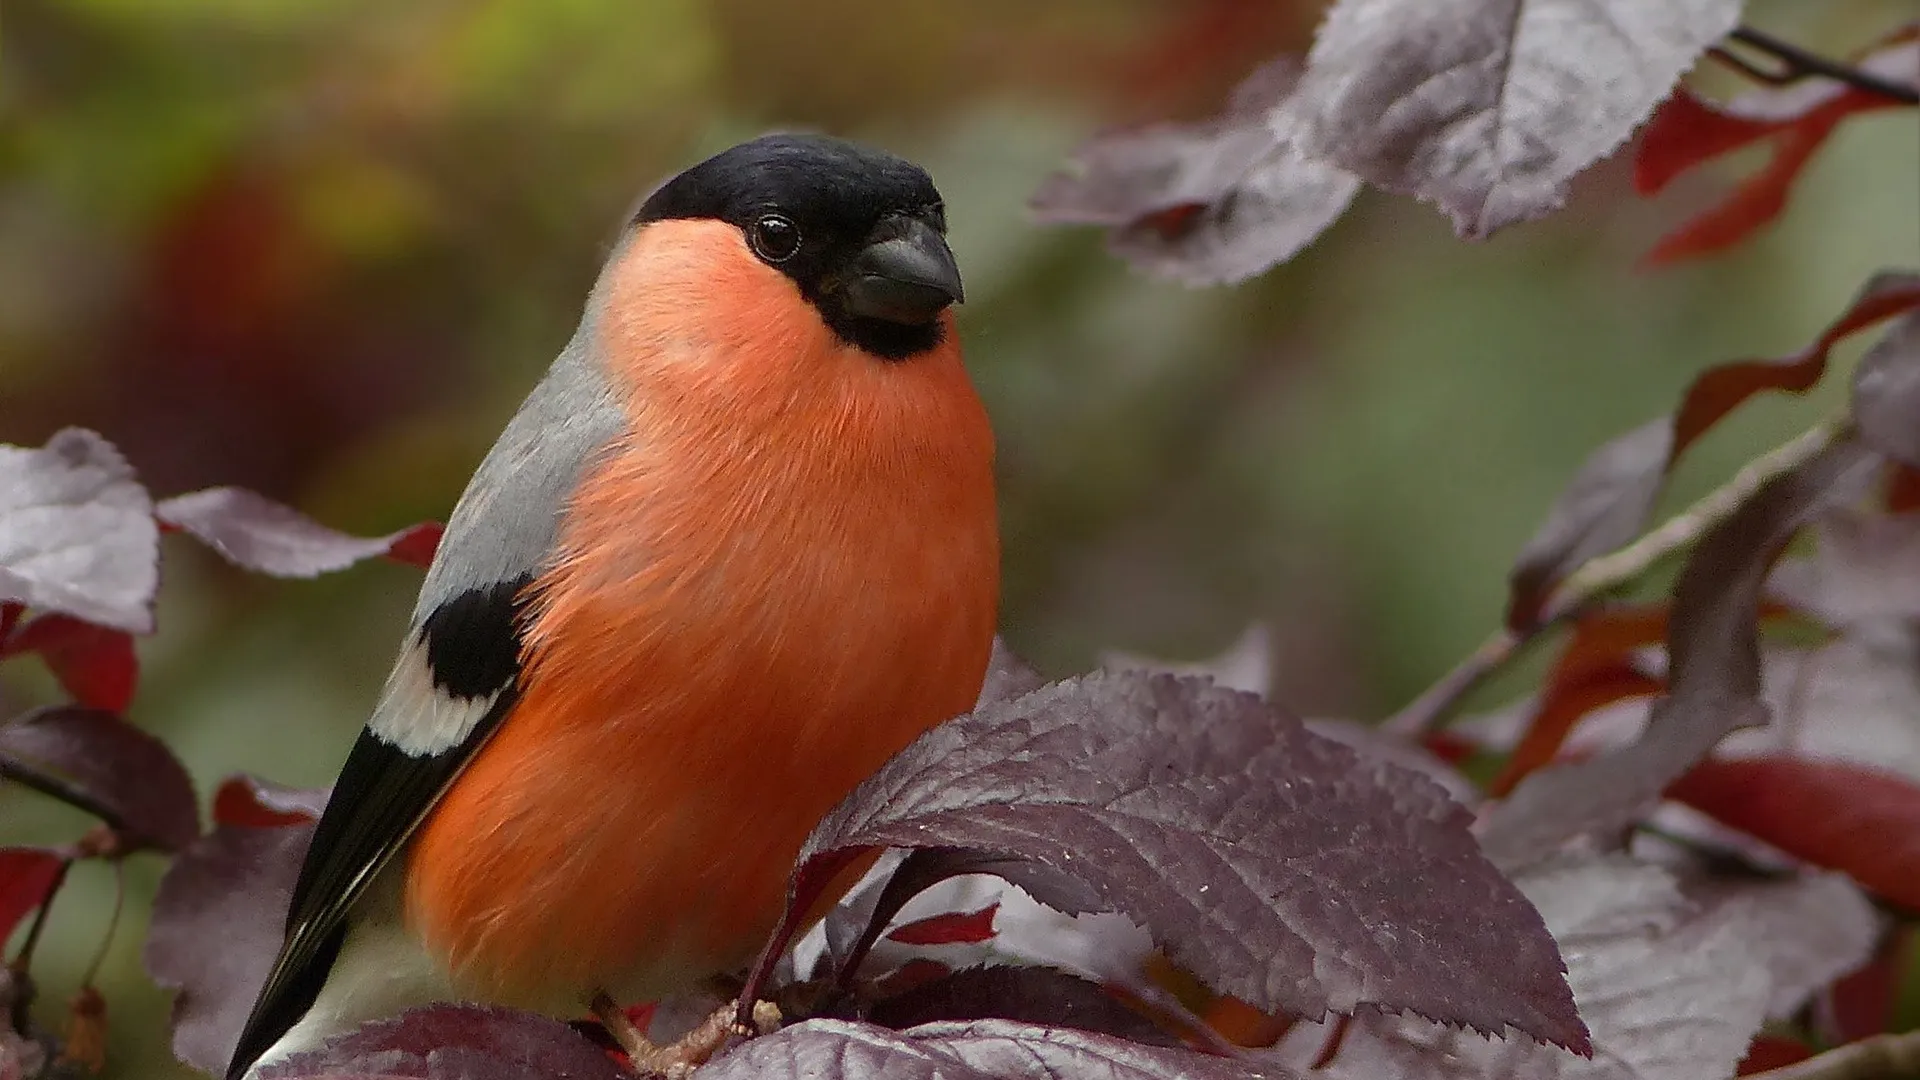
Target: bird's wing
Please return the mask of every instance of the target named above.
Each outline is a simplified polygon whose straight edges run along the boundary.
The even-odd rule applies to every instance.
[[[479,467],[451,516],[417,603],[408,637],[374,712],[349,755],[311,841],[292,899],[285,941],[238,1042],[227,1076],[236,1080],[312,1006],[339,948],[350,910],[377,874],[397,853],[513,704],[521,655],[519,612],[528,586],[550,555],[566,500],[586,464],[616,437],[623,420],[593,357],[585,323],[520,409]]]

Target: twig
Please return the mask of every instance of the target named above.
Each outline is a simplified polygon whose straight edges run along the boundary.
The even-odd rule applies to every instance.
[[[94,987],[99,972],[112,946],[123,912],[126,894],[124,859],[115,859],[112,864],[115,876],[115,897],[107,925],[100,942],[87,967],[81,982],[82,987]]]
[[[0,758],[0,780],[11,780],[90,814],[117,832],[126,830],[127,822],[115,809],[56,775],[34,768],[19,761]]]
[[[1507,663],[1527,639],[1503,626],[1490,636],[1468,656],[1414,700],[1383,722],[1382,728],[1390,732],[1407,736],[1417,736],[1430,730],[1449,714],[1455,706],[1490,676]],[[1533,633],[1546,629],[1544,624]]]
[[[1728,481],[1631,544],[1583,564],[1557,588],[1544,606],[1545,617],[1553,621],[1575,613],[1599,596],[1637,579],[1656,563],[1693,542],[1713,526],[1724,520],[1769,482],[1812,459],[1830,445],[1844,427],[1844,421],[1832,417],[1745,465]]]
[[[1557,586],[1547,600],[1535,625],[1521,633],[1504,627],[1489,636],[1475,651],[1427,690],[1384,722],[1384,729],[1405,736],[1416,736],[1432,729],[1451,714],[1460,701],[1541,634],[1581,614],[1598,599],[1635,580],[1661,560],[1687,546],[1730,515],[1767,483],[1799,466],[1829,446],[1844,428],[1844,420],[1831,417],[1747,464],[1728,481],[1632,543],[1584,563]]]
[[[1832,60],[1747,26],[1739,26],[1729,34],[1728,41],[1739,42],[1780,62],[1780,68],[1773,70],[1763,68],[1720,45],[1709,50],[1709,55],[1757,81],[1771,85],[1785,85],[1812,76],[1829,78],[1860,90],[1907,104],[1920,104],[1920,90],[1847,64]]]
[[[1802,1061],[1753,1075],[1752,1080],[1898,1080],[1920,1074],[1920,1031],[1875,1036],[1838,1047]]]
[[[9,966],[17,973],[24,975],[30,971],[32,959],[53,902],[63,885],[73,862],[71,856],[62,860],[45,895],[40,904],[21,944]]]

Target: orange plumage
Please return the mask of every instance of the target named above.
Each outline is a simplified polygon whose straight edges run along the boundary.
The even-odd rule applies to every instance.
[[[943,343],[905,362],[883,362],[837,339],[788,278],[753,255],[739,229],[716,220],[663,220],[636,230],[603,278],[597,352],[631,423],[592,465],[569,500],[556,563],[535,588],[520,701],[417,833],[407,857],[407,920],[467,994],[557,1011],[578,1008],[581,987],[603,986],[636,1000],[746,962],[778,915],[787,871],[808,829],[860,780],[924,730],[970,707],[985,672],[997,612],[998,552],[990,425],[965,373],[948,311]]]

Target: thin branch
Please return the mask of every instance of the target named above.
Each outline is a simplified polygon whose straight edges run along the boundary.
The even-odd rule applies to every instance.
[[[1816,76],[1835,80],[1860,90],[1906,104],[1920,104],[1920,89],[1811,52],[1799,46],[1746,26],[1739,26],[1729,34],[1728,40],[1739,43],[1778,61],[1781,66],[1775,70],[1765,69],[1721,46],[1708,50],[1711,56],[1757,81],[1772,85],[1783,85]]]
[[[1765,484],[1810,460],[1832,443],[1846,425],[1842,419],[1832,417],[1747,464],[1727,482],[1628,545],[1582,564],[1551,593],[1536,624],[1522,634],[1501,627],[1455,668],[1382,724],[1387,731],[1413,737],[1439,726],[1468,694],[1508,663],[1524,647],[1550,629],[1579,616],[1600,598],[1638,579],[1655,564],[1698,540],[1705,532],[1731,515]]]
[[[1718,45],[1707,48],[1706,55],[1726,66],[1734,69],[1753,81],[1771,86],[1784,86],[1798,81],[1807,75],[1803,72],[1783,71],[1764,68],[1727,48]]]
[[[123,859],[115,859],[112,864],[115,876],[115,896],[109,919],[101,940],[87,967],[81,982],[83,988],[94,987],[99,971],[110,951],[123,913],[126,895],[125,864]]]
[[[44,897],[40,903],[16,954],[9,964],[13,971],[23,976],[29,973],[33,956],[54,901],[62,887],[73,862],[71,857],[63,858]]]
[[[1543,608],[1547,620],[1557,620],[1576,613],[1602,595],[1637,579],[1656,563],[1687,546],[1729,516],[1768,483],[1811,460],[1833,443],[1846,424],[1839,418],[1829,418],[1782,445],[1749,462],[1728,481],[1629,545],[1584,563],[1557,588]]]
[[[119,812],[85,791],[56,775],[33,767],[21,761],[0,757],[0,780],[11,780],[90,814],[117,832],[127,831],[127,823]]]
[[[1417,736],[1434,728],[1469,694],[1508,662],[1531,637],[1547,627],[1544,623],[1524,637],[1503,626],[1489,637],[1454,668],[1382,724],[1383,730],[1407,736]]]
[[[1838,1047],[1799,1062],[1755,1074],[1751,1080],[1900,1080],[1920,1073],[1920,1031],[1876,1036]]]

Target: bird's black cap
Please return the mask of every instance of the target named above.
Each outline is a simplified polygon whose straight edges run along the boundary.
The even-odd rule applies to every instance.
[[[634,224],[676,219],[718,219],[740,227],[757,255],[793,280],[834,332],[844,340],[887,359],[904,359],[939,344],[943,330],[937,314],[961,296],[960,278],[944,239],[946,225],[942,198],[924,169],[890,153],[824,135],[784,133],[765,136],[736,146],[682,172],[655,191],[635,214]]]

